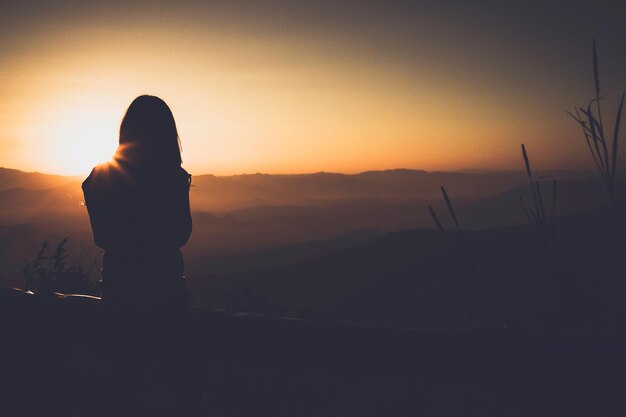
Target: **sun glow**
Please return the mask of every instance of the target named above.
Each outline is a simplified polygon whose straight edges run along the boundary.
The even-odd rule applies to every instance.
[[[88,173],[93,166],[111,159],[117,146],[117,135],[120,118],[119,112],[105,107],[93,105],[87,101],[79,101],[70,106],[64,106],[59,110],[48,113],[41,126],[42,135],[48,139],[44,144],[48,158],[48,164],[54,172],[72,175],[83,175]]]
[[[483,70],[472,78],[458,71],[456,58],[436,64],[438,55],[434,46],[422,45],[420,55],[432,57],[434,63],[370,50],[368,45],[331,42],[327,38],[285,37],[273,30],[263,36],[222,22],[207,26],[204,20],[197,25],[175,19],[148,19],[143,9],[127,21],[84,21],[79,25],[61,25],[47,37],[39,35],[25,36],[0,63],[0,166],[51,173],[86,175],[94,165],[110,160],[117,146],[119,124],[126,108],[138,94],[159,95],[173,110],[183,147],[183,164],[193,174],[294,173],[325,171],[353,172],[400,167],[439,170],[467,168],[508,169],[519,166],[519,143],[524,142],[538,153],[538,163],[578,164],[578,148],[568,143],[571,122],[553,109],[566,108],[560,99],[537,101],[531,87],[502,89],[502,80],[482,79]],[[448,53],[444,56],[456,57],[464,54]],[[535,76],[528,85],[536,86]]]

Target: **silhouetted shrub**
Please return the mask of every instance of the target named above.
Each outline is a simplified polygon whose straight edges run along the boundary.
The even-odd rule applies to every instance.
[[[25,289],[40,295],[50,295],[55,292],[68,293],[93,293],[96,287],[90,278],[90,273],[79,262],[80,256],[68,263],[68,257],[66,246],[70,237],[66,237],[58,244],[52,254],[48,256],[48,250],[51,246],[48,241],[44,241],[41,247],[33,260],[25,260],[25,266],[23,270],[23,275],[25,282]]]

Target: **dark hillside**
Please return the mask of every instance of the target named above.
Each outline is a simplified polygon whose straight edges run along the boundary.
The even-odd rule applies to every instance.
[[[289,266],[221,276],[194,277],[189,283],[195,290],[209,294],[220,305],[256,309],[270,308],[294,314],[319,314],[351,321],[429,328],[458,326],[459,301],[454,294],[472,279],[454,236],[450,236],[451,247],[447,247],[437,230],[415,229],[393,233],[372,242],[340,250],[317,259]],[[605,324],[608,315],[619,321],[624,312],[622,301],[626,288],[618,271],[623,270],[625,260],[621,256],[621,237],[616,234],[608,212],[595,212],[557,218],[557,278],[569,319],[582,329]],[[467,234],[492,309],[502,322],[523,321],[523,325],[534,325],[535,315],[545,314],[541,309],[553,275],[549,264],[537,253],[537,236],[529,226],[472,231]]]

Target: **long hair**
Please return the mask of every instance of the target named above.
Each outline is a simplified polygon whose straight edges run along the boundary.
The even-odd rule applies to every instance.
[[[180,141],[172,112],[166,103],[156,96],[142,95],[133,100],[126,112],[120,126],[119,135],[119,147],[117,153],[119,159],[132,163],[143,165],[163,164],[180,166],[182,162]]]

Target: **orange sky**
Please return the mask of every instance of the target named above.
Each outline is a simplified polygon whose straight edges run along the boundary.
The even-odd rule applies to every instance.
[[[179,127],[185,167],[192,173],[228,174],[260,172],[275,173],[329,171],[348,172],[402,167],[431,170],[482,169],[523,169],[518,146],[524,141],[538,168],[578,168],[588,160],[580,133],[562,111],[584,103],[591,95],[590,42],[573,42],[563,49],[548,39],[549,48],[533,44],[534,38],[515,37],[504,25],[489,30],[471,25],[490,16],[469,17],[464,27],[462,14],[446,16],[445,10],[405,17],[400,13],[343,21],[341,11],[313,10],[327,17],[327,26],[307,20],[307,9],[299,14],[278,13],[258,16],[249,10],[243,15],[236,10],[206,9],[199,3],[188,3],[175,9],[118,7],[47,14],[44,9],[36,18],[14,6],[19,25],[15,24],[0,34],[0,166],[62,174],[86,174],[93,164],[109,158],[116,146],[118,123],[133,98],[143,93],[161,96],[172,108]],[[607,45],[607,64],[619,69],[623,62],[612,57],[618,53]],[[625,85],[609,73],[609,86]]]

